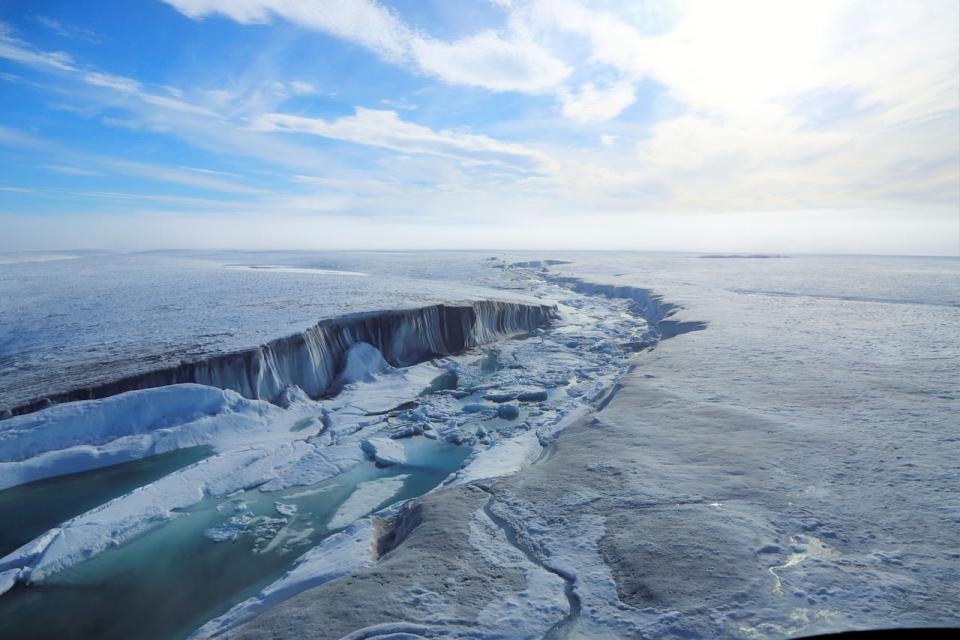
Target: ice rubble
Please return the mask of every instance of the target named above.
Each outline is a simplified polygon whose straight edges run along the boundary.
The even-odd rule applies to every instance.
[[[373,344],[353,341],[345,349],[341,394],[331,399],[313,402],[294,386],[284,390],[284,409],[262,401],[244,399],[232,391],[187,384],[130,392],[106,399],[59,406],[1,423],[1,427],[34,425],[48,439],[36,459],[47,475],[81,468],[60,466],[60,461],[77,455],[71,448],[101,449],[98,455],[88,453],[90,469],[114,447],[129,459],[182,446],[213,443],[217,454],[66,522],[0,560],[3,579],[35,582],[176,517],[176,512],[209,496],[218,497],[253,488],[268,491],[312,484],[341,473],[362,461],[366,452],[382,464],[403,464],[406,457],[399,439],[420,434],[477,447],[453,484],[511,474],[537,459],[557,432],[587,411],[627,368],[624,345],[644,338],[651,330],[642,319],[623,315],[623,301],[585,300],[562,287],[533,280],[543,299],[561,309],[554,330],[527,339],[498,342],[491,358],[468,354],[401,368],[388,366],[410,356],[411,337],[395,330],[383,355]],[[514,334],[519,326],[535,327],[553,313],[549,303],[504,313],[500,304],[475,307],[473,314],[451,313],[440,333],[414,325],[413,345],[430,335],[442,340],[417,355]],[[344,526],[394,496],[405,475],[360,486],[332,519],[331,526]],[[405,408],[418,393],[444,374],[459,382],[456,390],[437,389]],[[107,426],[128,413],[139,416],[118,438]],[[73,443],[90,429],[95,445]],[[297,574],[284,579],[288,585],[298,580]],[[231,531],[214,532],[230,540]]]
[[[287,416],[266,403],[247,400],[230,390],[195,384],[178,384],[128,392],[102,399],[59,405],[0,423],[0,489],[43,478],[115,464],[187,446],[215,443],[221,451],[240,442],[251,444],[264,440],[286,441]],[[380,351],[369,343],[355,341],[357,336],[366,335],[387,347],[392,360],[402,363],[471,346],[540,325],[554,313],[546,306],[481,301],[467,306],[438,306],[386,314],[364,314],[318,324],[311,332],[275,342],[247,353],[270,353],[269,361],[299,370],[299,382],[309,369],[323,378],[322,384],[315,377],[305,390],[316,393],[328,387],[339,352],[345,353],[338,384],[349,386],[360,381],[370,382],[389,367]],[[347,423],[359,429],[376,420],[365,421],[355,414],[389,409],[410,397],[410,385],[421,382],[406,375],[391,377],[392,383],[380,386],[377,400],[369,394],[355,400],[359,405],[339,408]],[[217,386],[240,385],[212,372],[223,365],[245,380],[240,390],[258,398],[266,370],[223,364],[240,356],[229,353],[221,363],[208,362],[201,377]],[[300,387],[283,387],[281,403],[288,406],[306,399]],[[312,455],[313,477],[317,477],[316,464],[327,468],[321,475],[339,470]],[[272,386],[283,376],[271,369]],[[381,406],[383,399],[397,399],[395,405]],[[289,354],[277,361],[280,353]]]
[[[35,582],[92,556],[112,546],[120,544],[177,516],[177,511],[192,506],[208,496],[223,496],[262,485],[265,478],[274,477],[314,448],[306,441],[293,441],[274,448],[253,447],[229,451],[204,460],[133,491],[72,519],[0,559],[0,571],[19,568],[18,581]],[[341,465],[331,464],[338,473],[358,461],[358,455],[351,460],[340,460]]]
[[[461,484],[513,474],[532,463],[542,455],[545,445],[566,427],[589,413],[590,405],[582,404],[565,413],[557,415],[556,419],[544,425],[535,432],[528,431],[514,437],[500,439],[487,448],[478,450],[468,461],[464,468],[451,478],[450,484]]]
[[[214,444],[219,454],[180,470],[74,518],[0,559],[0,571],[17,568],[19,581],[35,582],[176,517],[176,510],[188,507],[209,496],[227,496],[236,492],[255,488],[272,491],[300,485],[309,485],[339,474],[364,460],[360,432],[366,428],[384,427],[383,417],[367,413],[388,410],[426,385],[441,372],[429,362],[365,383],[349,384],[338,397],[322,403],[312,401],[296,403],[285,410],[261,401],[241,401],[262,410],[255,428],[239,433],[228,429],[234,418],[229,412],[214,417],[227,420],[222,428],[215,418],[204,442]],[[329,425],[315,434],[308,430],[292,431],[291,426],[310,413],[321,413]],[[184,388],[191,392],[196,385],[178,385],[170,387],[132,392],[115,398],[149,399],[156,393],[175,394]],[[83,404],[99,407],[118,400],[112,398]],[[70,405],[62,405],[37,414],[36,420],[54,409],[64,413]],[[198,387],[219,394],[236,394],[206,387]],[[190,444],[197,444],[200,440],[192,438]]]
[[[464,387],[474,392],[466,395],[442,391],[417,409],[403,414],[405,425],[418,420],[436,424],[422,433],[456,443],[475,442],[477,447],[462,469],[447,480],[448,487],[513,474],[542,456],[545,448],[566,427],[589,413],[591,404],[600,401],[627,367],[625,351],[617,346],[649,335],[650,327],[640,318],[625,319],[619,313],[625,304],[620,300],[609,303],[568,298],[566,291],[552,286],[549,290],[556,298],[562,313],[551,334],[532,340],[497,343],[495,360],[500,369],[485,375],[477,374],[489,357],[472,365],[462,358],[452,359],[446,370],[453,370]],[[561,579],[538,567],[530,579],[541,583],[483,617],[490,629],[535,626],[542,634],[566,612]],[[360,516],[384,501],[394,489],[389,480],[369,483],[370,492],[357,490],[358,503],[350,517]],[[486,425],[498,419],[498,407],[517,399],[526,414],[526,420],[504,425],[470,429],[478,419]],[[312,585],[295,586],[295,578],[286,575],[281,581],[289,596]],[[529,607],[538,599],[547,599],[534,607],[550,613],[539,622]],[[503,540],[495,555],[502,559],[515,550]],[[616,322],[606,326],[597,319],[617,315]],[[350,521],[348,517],[334,517],[332,524],[340,525]],[[245,609],[243,604],[226,616],[226,620]],[[561,390],[548,404],[550,388]],[[473,638],[478,630],[472,629],[462,635]],[[560,587],[547,589],[545,583],[557,582]],[[539,386],[530,386],[529,380],[537,380]],[[283,599],[273,597],[273,605]],[[493,525],[484,517],[488,529]]]

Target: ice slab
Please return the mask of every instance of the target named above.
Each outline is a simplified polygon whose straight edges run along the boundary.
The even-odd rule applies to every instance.
[[[327,526],[330,530],[343,527],[375,510],[399,492],[409,475],[405,474],[370,481],[359,484],[350,496],[333,515]]]
[[[57,405],[45,410],[0,422],[0,489],[44,478],[116,464],[180,448],[213,443],[223,438],[234,439],[264,428],[268,421],[279,417],[280,411],[269,403],[248,400],[231,391],[193,384],[185,384],[130,392],[103,399]]]
[[[406,455],[402,444],[395,440],[389,438],[377,437],[363,439],[361,446],[362,450],[371,457],[379,464],[385,466],[391,466],[397,464],[403,464],[406,460]]]

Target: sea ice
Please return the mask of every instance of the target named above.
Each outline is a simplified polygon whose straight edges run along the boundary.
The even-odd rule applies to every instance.
[[[402,444],[393,439],[380,437],[365,438],[361,444],[361,449],[379,464],[385,466],[389,466],[397,464],[403,464],[406,460],[405,452]]]
[[[513,420],[519,417],[519,408],[517,405],[509,403],[498,405],[497,410],[497,416],[502,419],[509,420]]]
[[[453,484],[463,484],[479,480],[509,475],[516,472],[535,461],[540,455],[542,448],[537,434],[532,432],[524,432],[512,438],[506,438],[497,441],[488,448],[481,450],[473,456],[465,467],[454,476]]]
[[[284,516],[291,517],[295,516],[298,511],[298,506],[295,504],[290,504],[277,501],[274,503],[275,509],[278,513]]]
[[[2,571],[0,571],[0,595],[2,595],[12,588],[16,582],[20,569],[15,568]]]
[[[327,529],[337,529],[345,526],[371,512],[399,492],[409,475],[398,475],[360,483],[349,497],[334,514],[327,525]]]
[[[529,390],[523,391],[517,394],[516,399],[521,402],[540,402],[548,400],[548,394],[546,390],[540,389],[531,389]]]

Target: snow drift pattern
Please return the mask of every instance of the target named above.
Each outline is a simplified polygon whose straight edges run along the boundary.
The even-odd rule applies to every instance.
[[[278,401],[286,388],[291,385],[299,387],[312,397],[319,397],[330,390],[350,346],[358,342],[365,342],[375,346],[391,366],[406,366],[438,356],[449,355],[506,336],[542,326],[555,316],[556,309],[546,305],[485,300],[455,305],[441,304],[413,309],[358,314],[323,320],[304,332],[272,341],[255,348],[224,354],[119,379],[105,384],[77,389],[25,403],[10,410],[8,416],[29,413],[46,407],[53,403],[104,398],[127,391],[185,383],[197,383],[235,391],[246,398]]]

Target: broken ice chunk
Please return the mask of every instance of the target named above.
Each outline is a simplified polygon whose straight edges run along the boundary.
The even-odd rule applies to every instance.
[[[295,516],[298,510],[297,505],[280,502],[278,500],[274,504],[275,509],[279,514],[290,517]]]
[[[498,417],[508,420],[516,419],[519,415],[519,408],[516,404],[505,403],[497,407],[497,413]]]
[[[516,397],[520,402],[537,402],[546,401],[548,397],[547,391],[542,389],[534,389],[519,393]]]
[[[504,391],[492,391],[484,394],[484,399],[492,402],[499,403],[507,402],[515,398],[517,394]]]
[[[388,438],[378,437],[371,437],[362,441],[361,448],[364,452],[375,460],[379,464],[385,466],[390,466],[396,464],[402,464],[406,462],[405,452],[402,445],[396,441]]]

